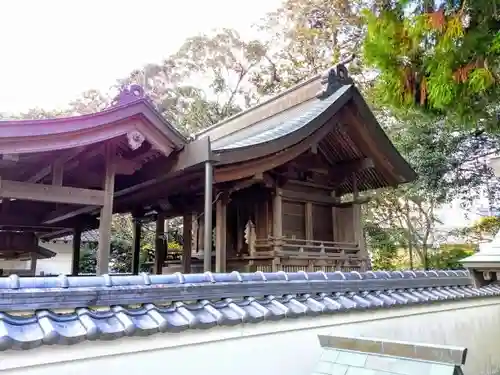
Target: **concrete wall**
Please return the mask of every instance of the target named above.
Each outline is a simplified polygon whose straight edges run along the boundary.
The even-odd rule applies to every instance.
[[[0,370],[7,375],[86,375],[90,373],[103,374],[159,374],[167,372],[178,375],[208,374],[229,375],[275,375],[279,374],[304,375],[311,373],[321,352],[317,335],[322,334],[367,336],[416,342],[463,346],[469,349],[465,374],[490,375],[498,373],[500,369],[500,346],[497,341],[500,336],[500,297],[490,297],[399,308],[394,308],[328,315],[230,327],[190,331],[178,334],[158,334],[147,337],[124,338],[109,342],[100,341],[83,343],[70,346],[45,346],[29,351],[9,351],[0,353]]]

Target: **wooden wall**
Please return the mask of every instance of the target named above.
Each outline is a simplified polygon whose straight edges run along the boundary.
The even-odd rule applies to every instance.
[[[292,238],[319,241],[333,242],[356,243],[361,240],[361,228],[360,205],[353,205],[341,208],[333,206],[337,201],[328,190],[320,187],[307,186],[291,183],[287,183],[283,188],[283,236],[287,238]]]

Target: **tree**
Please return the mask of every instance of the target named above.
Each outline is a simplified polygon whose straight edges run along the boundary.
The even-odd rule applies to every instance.
[[[428,265],[430,269],[442,269],[449,270],[464,269],[460,261],[472,255],[474,251],[470,246],[462,245],[452,245],[450,246],[443,246],[436,250],[431,252],[428,257]]]
[[[499,150],[498,136],[489,135],[485,132],[472,132],[466,129],[454,131],[449,127],[436,125],[434,121],[423,115],[405,116],[406,121],[398,121],[385,124],[386,129],[398,149],[414,168],[419,176],[415,182],[398,188],[375,193],[365,212],[366,225],[377,226],[385,230],[404,234],[405,241],[400,241],[400,248],[411,248],[415,255],[415,261],[425,266],[429,264],[428,255],[436,244],[437,227],[441,224],[436,214],[437,208],[458,198],[465,207],[480,196],[488,195],[492,202],[498,200],[498,181],[486,163],[485,157]],[[433,250],[433,262],[435,262],[440,253]],[[366,231],[369,239],[371,232]]]
[[[393,270],[397,269],[400,262],[399,250],[404,239],[404,234],[399,231],[392,228],[388,228],[372,223],[367,223],[364,228],[367,235],[367,242],[368,248],[371,254],[372,268],[375,270]]]
[[[69,103],[69,107],[66,113],[74,115],[83,115],[90,114],[102,111],[109,105],[111,101],[109,95],[104,94],[98,90],[92,89],[84,92],[78,97],[74,100]]]
[[[287,0],[275,12],[269,13],[259,28],[270,38],[267,44],[269,52],[268,57],[269,64],[263,66],[261,70],[256,74],[252,78],[260,93],[265,95],[276,93],[315,75],[321,73],[326,69],[359,51],[363,40],[364,28],[359,10],[369,1],[359,0],[352,1],[340,0]],[[350,65],[351,74],[360,72],[362,70],[355,64]]]
[[[146,91],[156,104],[158,109],[166,118],[188,134],[212,125],[228,117],[257,102],[256,92],[250,78],[254,72],[258,72],[262,64],[266,62],[266,47],[257,40],[244,41],[235,30],[223,29],[212,35],[201,35],[187,39],[177,52],[169,57],[160,65],[151,64],[134,72],[127,78],[119,81],[119,85],[134,83],[145,85]]]
[[[500,7],[500,0],[482,0],[468,1],[399,0],[375,2],[374,7],[365,10],[364,15],[367,25],[367,32],[363,47],[365,62],[380,72],[375,85],[376,97],[384,104],[396,110],[418,109],[428,114],[450,117],[464,126],[485,128],[498,127],[498,109],[500,70],[500,19],[498,11]]]
[[[97,243],[85,243],[81,249],[79,263],[79,271],[78,269],[79,274],[96,274],[97,260],[96,252],[97,250]]]
[[[493,240],[494,236],[500,231],[500,217],[496,216],[487,216],[481,218],[473,223],[471,226],[467,227],[460,231],[459,230],[459,235],[466,237],[470,242],[475,243],[489,242]]]
[[[409,191],[404,188],[391,190],[387,189],[383,191],[375,193],[367,207],[366,214],[366,222],[365,226],[379,228],[390,234],[393,239],[397,239],[397,244],[399,249],[407,249],[410,266],[417,263],[413,261],[412,256],[416,255],[418,263],[427,269],[427,255],[429,250],[433,245],[433,235],[436,225],[439,221],[435,213],[437,206],[435,200],[427,200],[417,195],[411,195]],[[370,236],[370,230],[366,233]]]

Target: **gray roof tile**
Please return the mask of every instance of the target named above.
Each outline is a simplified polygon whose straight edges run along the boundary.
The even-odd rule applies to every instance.
[[[272,141],[292,133],[300,129],[308,124],[315,118],[320,115],[349,90],[352,85],[346,85],[341,87],[332,95],[325,99],[320,99],[316,98],[300,104],[287,110],[233,133],[212,142],[212,149],[215,151],[221,151],[260,144]]]
[[[192,274],[120,276],[58,277],[20,278],[14,275],[0,279],[0,350],[15,349],[29,349],[44,345],[68,345],[87,340],[111,340],[126,336],[143,336],[161,332],[178,332],[190,329],[204,329],[217,326],[227,326],[333,313],[356,309],[388,308],[392,306],[485,296],[500,295],[500,286],[492,285],[478,289],[473,288],[467,271],[431,271],[427,272],[365,272],[265,273],[242,274],[235,272],[228,274]]]

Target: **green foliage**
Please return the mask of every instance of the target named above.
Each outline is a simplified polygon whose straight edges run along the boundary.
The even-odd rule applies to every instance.
[[[401,232],[397,230],[388,229],[372,224],[367,224],[365,227],[365,232],[367,236],[367,244],[372,257],[372,268],[375,270],[393,270],[397,269],[399,254],[398,252],[401,241]]]
[[[430,252],[427,257],[428,267],[431,269],[439,269],[450,270],[463,269],[460,261],[465,258],[472,255],[475,251],[469,247],[471,246],[461,245],[451,246],[441,247],[438,249]]]
[[[367,65],[377,68],[380,74],[375,85],[375,96],[381,104],[388,105],[396,111],[418,109],[430,114],[447,115],[470,127],[475,127],[478,120],[482,121],[484,126],[498,125],[498,119],[495,112],[498,110],[500,62],[500,21],[497,9],[500,9],[500,0],[484,0],[453,2],[444,2],[440,8],[429,7],[428,2],[400,0],[376,10],[365,10],[363,14],[367,27],[367,31],[363,46],[364,59]]]
[[[93,243],[87,243],[82,246],[80,253],[79,268],[79,274],[96,274],[97,261],[96,256],[97,245]]]
[[[467,227],[460,231],[461,235],[468,238],[472,243],[477,243],[487,241],[491,241],[496,234],[500,231],[500,217],[494,216],[487,216],[481,218],[473,223],[471,226]]]

